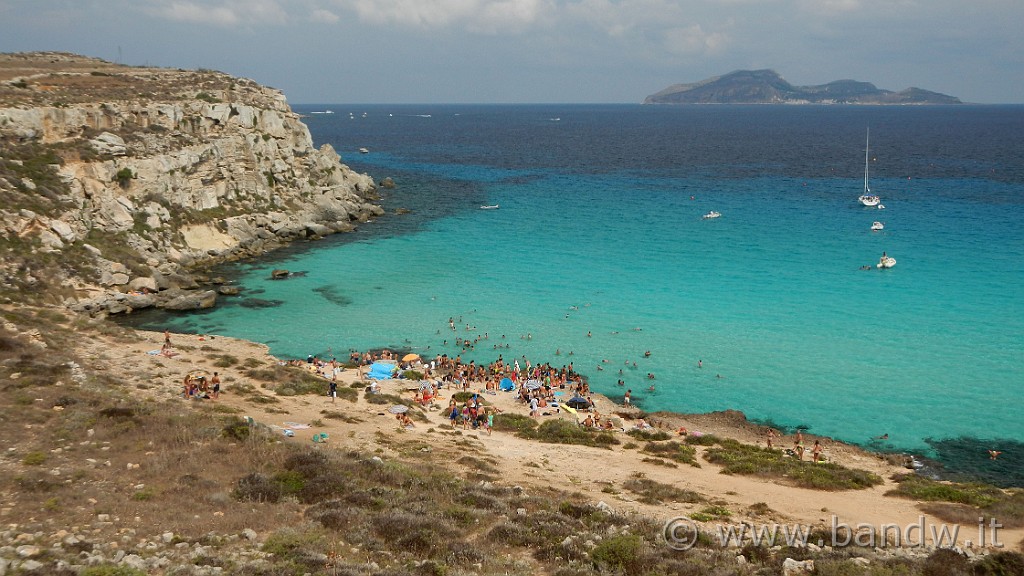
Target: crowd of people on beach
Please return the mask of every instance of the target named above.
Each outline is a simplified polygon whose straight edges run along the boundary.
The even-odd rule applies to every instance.
[[[473,391],[472,395],[460,403],[453,396],[442,411],[453,427],[491,432],[495,416],[502,410],[484,400],[484,396],[498,394],[501,390],[514,391],[514,400],[533,418],[571,414],[579,426],[598,430],[661,429],[673,431],[683,438],[690,434],[685,427],[673,427],[663,422],[638,418],[627,424],[623,413],[602,415],[592,397],[590,385],[571,360],[559,366],[548,362],[533,363],[524,355],[509,362],[500,351],[510,348],[504,335],[500,335],[501,342],[491,346],[498,354],[495,360],[487,363],[465,362],[460,354],[440,353],[427,360],[413,353],[403,362],[397,353],[387,349],[349,352],[346,364],[333,357],[326,359],[310,354],[305,360],[293,359],[283,364],[304,368],[326,380],[332,402],[336,397],[338,376],[349,366],[356,365],[362,378],[372,365],[381,361],[395,364],[396,377],[403,369],[418,371],[423,382],[412,391],[414,403],[426,410],[442,410],[444,390],[462,392]],[[220,391],[220,377],[215,371],[213,377],[190,374],[186,376],[182,393],[185,398],[218,398]],[[481,341],[491,339],[488,332],[472,338],[455,338],[455,346],[465,353],[474,352]],[[803,461],[806,453],[802,432],[795,434],[793,448],[783,450],[787,454]],[[404,428],[415,428],[414,420],[404,411],[395,415],[396,421]],[[816,440],[810,454],[812,462],[825,461],[822,444]],[[633,389],[627,389],[620,402],[628,411],[633,409]],[[765,434],[767,448],[774,449],[778,432],[769,427]],[[462,318],[451,317],[448,322],[449,330],[457,331],[456,322],[462,323]],[[648,371],[649,391],[654,391],[655,374]],[[376,394],[381,389],[374,380],[366,388]],[[171,350],[170,335],[165,332],[164,350]],[[637,369],[637,362],[626,359],[625,368]],[[532,332],[520,335],[522,340],[533,340]],[[572,398],[574,407],[567,407],[567,398]],[[650,359],[652,352],[648,350],[641,355]],[[466,324],[466,331],[473,331],[476,327]],[[703,367],[703,360],[697,360],[698,369]],[[618,384],[624,386],[624,380],[620,377]],[[555,356],[563,356],[559,348]],[[601,364],[611,363],[605,358]],[[605,368],[598,363],[598,371]]]

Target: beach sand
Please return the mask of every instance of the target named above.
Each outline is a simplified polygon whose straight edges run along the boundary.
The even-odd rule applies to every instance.
[[[435,462],[451,461],[452,472],[471,475],[473,468],[457,461],[467,453],[492,464],[501,483],[522,486],[550,486],[576,492],[596,503],[602,500],[618,512],[635,512],[663,521],[699,510],[708,504],[644,505],[620,485],[638,471],[653,480],[696,492],[733,512],[729,521],[773,522],[830,527],[833,520],[850,525],[919,524],[923,515],[926,525],[943,525],[943,521],[920,512],[915,501],[884,495],[896,485],[890,477],[908,471],[860,448],[822,439],[828,459],[845,466],[874,472],[884,479],[884,484],[867,489],[830,492],[789,486],[763,478],[720,474],[721,468],[702,459],[703,447],[697,446],[700,469],[684,464],[674,469],[641,461],[648,456],[620,445],[609,449],[551,444],[522,439],[505,432],[462,431],[458,433],[446,428],[448,421],[442,412],[454,390],[443,390],[437,409],[426,412],[429,423],[418,421],[413,429],[403,429],[385,406],[366,403],[361,386],[358,402],[327,397],[328,382],[324,381],[324,395],[278,397],[278,404],[256,405],[231,392],[233,387],[247,383],[261,389],[261,384],[245,377],[239,369],[215,367],[217,356],[228,355],[238,359],[237,367],[252,359],[266,365],[278,362],[264,345],[227,337],[171,334],[171,340],[180,355],[170,358],[147,354],[163,345],[164,333],[139,331],[135,342],[113,346],[100,339],[80,343],[89,354],[108,363],[110,370],[129,375],[149,374],[149,389],[140,391],[161,400],[181,400],[182,378],[192,370],[219,371],[224,382],[220,400],[205,400],[233,407],[257,422],[284,429],[288,423],[311,424],[310,428],[296,428],[288,441],[310,443],[314,434],[325,432],[330,436],[325,446],[332,449],[365,451],[386,458],[408,457],[410,450],[431,452]],[[689,431],[763,444],[760,427],[747,422],[738,411],[700,415],[655,414],[652,418],[673,428],[684,425]],[[528,414],[528,407],[515,403],[513,393],[483,394],[485,400],[506,413]],[[406,381],[382,381],[381,391],[411,399],[416,384]],[[1012,550],[1024,543],[1024,529],[1000,530],[999,538]],[[339,390],[361,381],[357,369],[348,369],[338,376]],[[607,398],[593,395],[599,411],[605,415],[624,410]],[[960,527],[959,542],[977,541],[978,525],[972,524]],[[757,514],[749,510],[751,505],[765,503],[772,512]],[[326,417],[324,411],[344,413],[350,422]],[[777,438],[776,446],[791,447],[792,437]],[[572,418],[566,413],[539,418]],[[618,432],[623,444],[635,440]],[[807,434],[805,442],[812,445],[816,437]]]

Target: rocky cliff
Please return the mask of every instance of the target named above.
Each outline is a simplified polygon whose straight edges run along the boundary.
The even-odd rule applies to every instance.
[[[352,172],[328,144],[315,149],[309,132],[280,91],[218,72],[129,67],[64,53],[0,54],[0,297],[63,304],[96,313],[119,313],[142,307],[194,308],[212,305],[217,292],[201,285],[195,271],[205,265],[257,254],[299,238],[310,238],[353,229],[354,223],[381,214],[372,178]]]

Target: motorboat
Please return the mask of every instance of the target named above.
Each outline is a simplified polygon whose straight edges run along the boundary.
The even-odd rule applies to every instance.
[[[489,210],[496,209],[500,208],[499,207],[498,203],[494,205],[484,205],[480,206],[480,209]]]
[[[869,185],[869,129],[866,138],[865,154],[864,177],[863,191],[858,200],[863,206],[885,208],[879,204],[881,201],[879,196],[871,192]]]
[[[702,219],[712,219],[721,217],[721,213],[713,210],[702,216]]]
[[[895,258],[883,254],[878,263],[877,268],[882,269],[893,268],[896,264]]]
[[[368,148],[362,147],[357,150],[361,153],[364,154],[370,153],[369,152]]]
[[[871,226],[871,230],[874,231],[880,231],[884,230],[884,225],[882,222],[878,221],[874,221]]]

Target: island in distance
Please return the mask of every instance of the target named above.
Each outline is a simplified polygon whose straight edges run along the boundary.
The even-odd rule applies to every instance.
[[[884,105],[937,104],[961,104],[960,98],[913,87],[897,92],[881,89],[870,83],[852,80],[840,80],[821,85],[809,86],[793,86],[772,69],[759,70],[740,70],[691,84],[676,84],[646,98],[643,104],[861,104]]]

